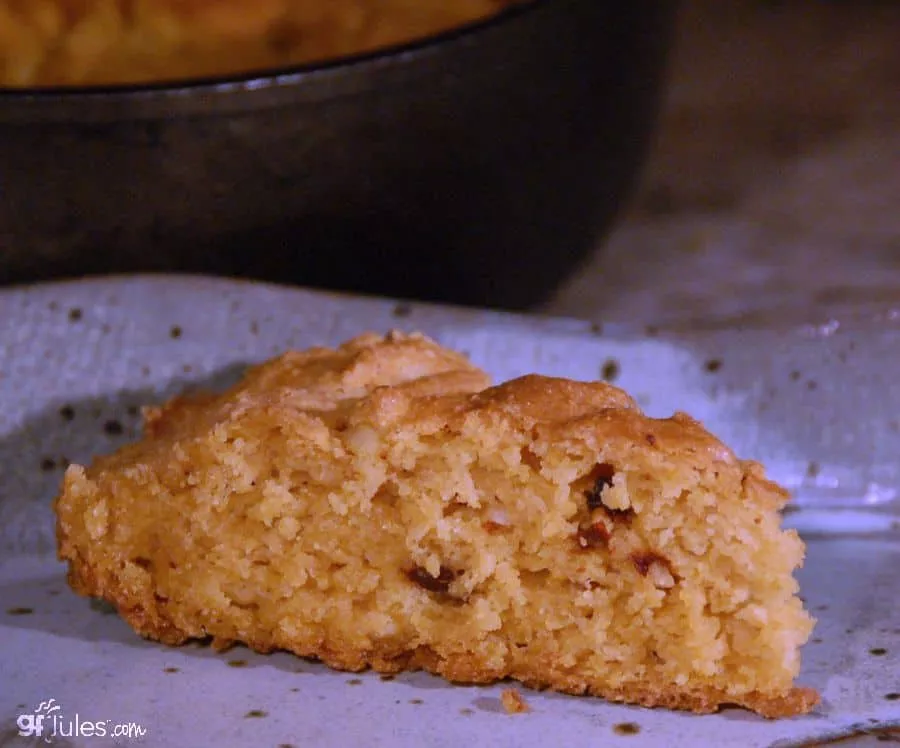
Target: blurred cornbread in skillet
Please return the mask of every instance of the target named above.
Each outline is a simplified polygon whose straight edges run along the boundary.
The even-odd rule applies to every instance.
[[[0,0],[0,86],[62,86],[142,83],[218,75],[239,74],[267,68],[322,61],[405,42],[488,17],[521,0],[275,0]]]
[[[814,691],[792,686],[813,623],[802,607],[793,573],[805,554],[796,532],[781,529],[779,511],[788,497],[754,462],[742,461],[689,416],[649,419],[625,392],[608,385],[529,375],[491,388],[487,374],[423,336],[394,334],[356,338],[338,348],[289,353],[251,370],[242,382],[224,394],[179,399],[146,411],[145,438],[86,467],[70,466],[57,504],[59,555],[69,562],[69,582],[77,592],[111,601],[139,634],[171,645],[211,636],[216,643],[241,642],[260,652],[285,649],[341,669],[388,672],[421,668],[459,682],[487,682],[509,676],[531,686],[640,704],[708,712],[735,703],[772,718],[807,712],[818,700]]]

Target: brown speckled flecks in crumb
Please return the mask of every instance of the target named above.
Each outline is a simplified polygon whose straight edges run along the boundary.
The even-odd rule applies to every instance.
[[[586,528],[580,528],[576,534],[576,541],[580,550],[588,550],[606,547],[610,537],[610,533],[602,523],[598,522],[593,524]]]
[[[613,730],[617,735],[628,736],[636,735],[640,733],[640,727],[636,723],[630,722],[620,723],[614,726]]]
[[[451,584],[458,575],[458,573],[446,567],[441,567],[439,574],[436,578],[430,574],[423,568],[417,566],[407,572],[408,578],[414,583],[430,592],[439,593],[447,593]]]
[[[662,555],[653,551],[642,551],[630,554],[630,559],[640,575],[646,577],[649,573],[653,565],[657,564],[665,568],[672,577],[677,580],[677,577],[673,569],[670,561]]]
[[[531,711],[530,707],[521,694],[517,689],[512,688],[508,689],[504,689],[501,694],[501,702],[504,709],[508,714],[519,714],[526,713]]]
[[[584,493],[587,503],[588,510],[592,510],[604,508],[602,497],[603,491],[612,486],[615,475],[615,467],[609,463],[598,463],[587,476],[590,486]]]
[[[611,383],[615,382],[620,377],[621,369],[619,362],[615,359],[611,358],[604,363],[601,369],[601,376],[604,381]]]

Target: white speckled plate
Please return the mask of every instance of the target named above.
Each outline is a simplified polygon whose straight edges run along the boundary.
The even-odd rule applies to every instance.
[[[522,746],[788,746],[818,744],[849,734],[858,745],[900,741],[900,380],[900,319],[892,313],[800,330],[759,330],[666,334],[620,328],[602,331],[585,323],[436,308],[209,279],[146,276],[59,284],[0,291],[0,746],[38,745],[37,726],[57,745],[234,746]],[[798,497],[789,519],[807,535],[808,561],[800,576],[804,596],[820,622],[805,652],[801,682],[820,689],[824,703],[810,716],[772,723],[735,709],[704,717],[606,704],[602,700],[523,691],[533,712],[510,717],[499,706],[500,687],[461,688],[420,673],[383,681],[375,674],[342,674],[286,654],[259,656],[240,648],[221,655],[199,645],[173,649],[140,640],[116,615],[69,592],[53,550],[52,498],[65,464],[114,448],[136,435],[138,407],[188,387],[221,385],[235,378],[243,365],[289,348],[335,343],[365,330],[419,329],[468,353],[498,379],[531,371],[614,381],[631,391],[654,416],[681,409],[695,414],[746,457],[761,459]],[[112,737],[117,727],[132,736]]]

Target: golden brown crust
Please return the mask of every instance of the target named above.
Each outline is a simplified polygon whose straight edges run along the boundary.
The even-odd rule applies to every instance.
[[[420,336],[360,336],[338,349],[291,353],[251,370],[242,382],[224,395],[180,398],[146,413],[146,439],[84,468],[72,465],[57,503],[59,555],[69,562],[69,582],[77,592],[109,599],[139,634],[170,644],[211,636],[219,643],[240,641],[261,653],[283,648],[345,670],[428,670],[455,682],[486,683],[510,676],[532,687],[598,695],[610,700],[707,712],[734,703],[772,718],[808,711],[818,701],[815,692],[791,685],[813,623],[801,607],[791,572],[802,560],[803,547],[795,533],[780,530],[777,510],[788,496],[756,463],[742,461],[688,415],[649,419],[629,396],[612,386],[529,375],[491,388],[486,375],[461,357]]]

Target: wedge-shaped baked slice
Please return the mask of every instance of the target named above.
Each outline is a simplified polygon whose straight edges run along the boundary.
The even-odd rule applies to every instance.
[[[756,463],[742,461],[688,416],[651,420],[621,391],[608,385],[529,376],[489,389],[486,374],[423,336],[359,337],[338,349],[290,353],[251,371],[242,383],[221,396],[177,400],[146,413],[146,438],[86,468],[71,466],[57,504],[59,552],[69,563],[71,585],[79,592],[108,599],[140,634],[172,645],[199,636],[246,643],[260,652],[281,648],[351,671],[371,666],[383,672],[422,668],[460,682],[483,682],[510,676],[527,684],[633,703],[709,711],[725,703],[742,705],[770,717],[808,711],[818,696],[792,685],[813,623],[803,609],[792,574],[805,550],[795,532],[781,530],[778,510],[787,498]]]

